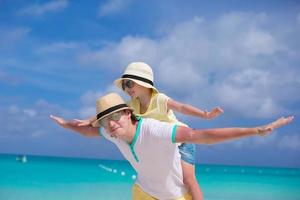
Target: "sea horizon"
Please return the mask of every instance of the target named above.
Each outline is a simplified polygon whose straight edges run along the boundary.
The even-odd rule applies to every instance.
[[[60,200],[64,199],[85,200],[103,199],[107,200],[124,199],[131,199],[131,188],[137,176],[135,172],[128,162],[124,160],[111,160],[87,158],[81,158],[31,155],[15,154],[0,154],[0,199],[11,200],[55,199]],[[294,168],[263,167],[249,166],[237,166],[205,164],[196,164],[196,175],[206,200],[224,200],[239,199],[264,200],[268,199],[273,200],[285,199],[294,200],[300,200],[300,168]]]
[[[66,159],[70,159],[89,160],[102,160],[113,161],[128,162],[127,160],[123,159],[111,159],[103,158],[99,157],[99,158],[94,157],[90,157],[70,156],[52,155],[34,154],[14,153],[0,153],[0,156],[21,156],[40,157],[51,158]],[[202,165],[221,166],[240,167],[244,167],[263,168],[276,168],[296,170],[300,170],[300,167],[282,166],[274,166],[262,165],[258,165],[252,164],[254,165],[233,164],[229,164],[211,163],[204,163],[196,162],[197,167],[198,166]]]

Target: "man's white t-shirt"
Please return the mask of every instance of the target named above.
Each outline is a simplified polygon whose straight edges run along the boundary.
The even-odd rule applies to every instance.
[[[109,140],[116,144],[124,156],[130,163],[137,172],[137,177],[136,184],[140,186],[143,191],[156,198],[161,199],[173,199],[181,197],[186,193],[186,190],[183,183],[181,160],[177,144],[175,143],[176,125],[170,123],[164,122],[149,118],[146,119],[140,118],[135,135],[131,144],[129,144],[125,141],[117,138],[113,138],[102,130],[102,135]]]

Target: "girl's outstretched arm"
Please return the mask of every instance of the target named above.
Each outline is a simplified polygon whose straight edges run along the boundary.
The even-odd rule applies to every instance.
[[[75,132],[77,132],[85,136],[90,137],[96,136],[100,136],[99,131],[99,129],[90,125],[80,126],[78,126],[77,122],[73,121],[67,121],[64,119],[56,116],[50,115],[50,118],[54,121],[59,125],[63,127],[64,128],[69,129]]]
[[[235,127],[229,128],[225,128],[203,129],[199,129],[197,130],[186,127],[177,127],[175,138],[175,141],[180,143],[184,142],[187,143],[210,144],[218,143],[231,140],[238,139],[244,137],[252,136],[257,135],[264,136],[270,133],[275,129],[288,124],[293,121],[293,115],[288,117],[282,117],[269,124],[261,126],[249,128],[239,128]]]
[[[207,112],[209,111],[205,110],[204,111],[191,105],[178,102],[172,99],[169,99],[167,102],[167,108],[182,113],[182,114],[194,116],[206,119],[212,119],[217,117],[224,112],[220,107],[216,107],[211,110],[213,111]]]
[[[78,126],[85,126],[90,125],[97,119],[96,116],[93,116],[87,119],[82,120],[80,119],[74,119],[74,123],[77,123]]]

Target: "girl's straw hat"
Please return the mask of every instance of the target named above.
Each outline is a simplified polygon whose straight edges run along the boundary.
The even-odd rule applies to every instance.
[[[133,62],[128,65],[123,74],[122,77],[114,81],[114,84],[118,87],[122,89],[122,82],[124,79],[128,79],[133,81],[139,85],[140,85],[147,88],[152,88],[153,90],[154,91],[158,93],[158,91],[154,86],[153,79],[153,72],[150,66],[147,64],[143,62]]]
[[[97,120],[95,120],[92,124],[92,126],[97,127],[99,127],[99,120],[115,112],[117,112],[121,110],[125,110],[129,109],[132,110],[125,102],[117,93],[110,93],[98,99],[96,103],[96,106]]]

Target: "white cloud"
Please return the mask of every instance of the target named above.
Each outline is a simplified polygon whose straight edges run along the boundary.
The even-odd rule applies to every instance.
[[[96,111],[95,106],[86,106],[82,107],[79,111],[79,114],[82,119],[87,119],[95,115],[96,113]]]
[[[219,97],[222,104],[223,105],[230,107],[235,111],[242,112],[244,116],[251,117],[270,117],[283,112],[283,110],[273,97],[269,90],[272,88],[272,80],[268,80],[271,75],[270,72],[257,69],[247,69],[236,73],[229,76],[216,87],[216,91]]]
[[[26,27],[15,27],[17,28],[12,28],[0,29],[0,50],[5,48],[5,49],[15,45],[17,43],[23,39],[30,33],[31,29]]]
[[[112,70],[113,70],[117,69],[114,67],[119,65],[119,59],[115,59],[120,57],[115,49],[116,49],[114,45],[110,45],[110,46],[100,51],[90,51],[82,52],[84,53],[78,55],[77,59],[80,64],[84,66],[96,66],[100,68],[101,67]]]
[[[19,14],[24,15],[40,16],[50,12],[58,12],[64,10],[68,5],[68,1],[66,0],[54,0],[56,1],[52,1],[42,4],[34,4],[24,8],[19,12]]]
[[[198,73],[195,73],[195,70],[191,63],[187,62],[183,62],[176,59],[168,58],[170,59],[163,59],[160,64],[159,71],[157,78],[158,76],[158,82],[165,84],[167,87],[175,89],[180,89],[184,87],[188,88],[192,89],[191,88],[195,89],[197,86],[202,85],[202,87],[205,83],[206,79]]]
[[[279,142],[278,143],[279,147],[283,149],[298,150],[300,150],[300,138],[299,134],[290,134],[292,135],[287,135],[283,136]]]
[[[280,133],[280,129],[279,132],[276,129],[274,132],[267,136],[257,136],[249,138],[240,139],[226,144],[227,146],[231,146],[238,149],[246,149],[244,148],[253,149],[262,148],[267,146],[272,147],[275,151],[279,150],[283,150],[300,151],[300,138],[299,134],[290,134],[286,133],[286,135],[281,136]]]
[[[297,78],[292,78],[292,70],[294,66],[283,62],[289,55],[291,49],[283,48],[285,40],[280,38],[278,33],[274,34],[268,26],[268,16],[264,14],[246,13],[237,13],[233,12],[222,16],[215,21],[207,21],[203,18],[197,17],[172,27],[159,38],[150,38],[139,36],[126,36],[118,43],[111,43],[100,50],[83,53],[79,59],[84,64],[91,64],[113,70],[117,70],[121,73],[128,63],[134,61],[144,61],[151,65],[155,74],[155,81],[161,87],[183,99],[194,99],[191,103],[202,108],[204,106],[199,104],[199,99],[207,106],[224,105],[234,111],[240,116],[257,118],[268,117],[287,111],[284,104],[293,102],[295,98],[290,98],[291,92],[300,89]]]
[[[30,117],[34,117],[38,114],[37,113],[35,110],[31,109],[23,109],[24,114],[25,114]]]
[[[0,125],[2,128],[0,133],[2,138],[8,137],[13,138],[15,137],[30,138],[38,137],[47,134],[55,134],[52,132],[48,132],[53,128],[50,126],[55,126],[54,122],[49,118],[50,114],[61,116],[67,119],[75,114],[69,111],[62,108],[56,105],[48,103],[48,102],[43,100],[39,100],[31,105],[31,106],[27,108],[23,108],[19,106],[13,105],[6,107],[0,107]]]
[[[264,136],[257,136],[246,138],[236,140],[233,142],[226,144],[235,148],[244,149],[244,148],[255,149],[257,148],[269,146],[278,147],[278,141],[280,141],[280,136],[279,138],[278,134],[276,130],[274,131],[270,135]]]
[[[119,44],[112,43],[107,45],[105,48],[97,51],[87,51],[83,53],[78,55],[78,59],[79,63],[85,66],[95,66],[111,70],[112,71],[119,70],[126,67],[130,62],[138,60],[145,61],[156,60],[157,50],[158,47],[155,41],[147,38],[127,36],[122,39]]]
[[[216,21],[217,27],[218,27],[223,30],[226,34],[237,30],[244,31],[246,27],[255,27],[267,21],[267,15],[263,13],[243,12],[228,12],[230,13],[226,13],[222,16]]]
[[[82,104],[82,105],[79,109],[79,116],[83,119],[90,118],[90,117],[95,115],[96,111],[96,102],[98,98],[108,93],[113,92],[119,93],[120,92],[115,86],[111,85],[102,91],[87,91],[80,97],[80,101]],[[124,95],[123,93],[122,97]]]
[[[99,15],[101,16],[105,16],[117,13],[124,9],[129,5],[130,1],[131,0],[108,0],[106,4],[100,6],[99,11]]]
[[[157,42],[153,40],[147,38],[127,36],[128,37],[124,37],[116,49],[120,58],[121,58],[126,62],[139,58],[142,60],[155,60],[157,55],[156,54],[158,49]]]
[[[94,115],[95,115],[96,111],[96,100],[101,96],[105,94],[102,92],[86,91],[80,98],[80,100],[82,104],[82,106],[79,110],[79,116],[83,118],[88,118]]]
[[[45,130],[35,130],[37,131],[33,131],[31,134],[31,137],[34,138],[42,137],[43,136],[47,134]]]
[[[245,36],[243,43],[245,51],[252,55],[271,55],[279,49],[276,45],[276,43],[274,40],[274,39],[270,33],[263,31],[257,30],[253,30],[248,33]]]
[[[8,113],[13,114],[18,114],[20,111],[19,107],[15,105],[12,105],[8,107]]]

